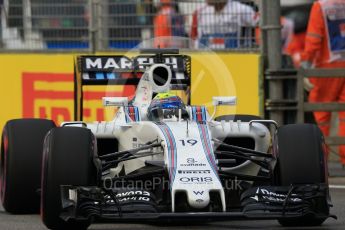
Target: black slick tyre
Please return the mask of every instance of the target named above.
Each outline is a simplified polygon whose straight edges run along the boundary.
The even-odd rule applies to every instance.
[[[49,130],[55,127],[55,125],[53,121],[42,119],[16,119],[8,121],[4,127],[2,135],[1,146],[0,173],[0,190],[2,205],[7,212],[15,214],[24,214],[37,213],[39,210],[39,205],[40,199],[39,194],[41,175],[41,167],[44,139]]]
[[[41,217],[44,224],[50,229],[87,229],[91,221],[65,221],[59,217],[62,211],[61,200],[61,194],[60,185],[87,186],[93,186],[97,185],[97,170],[94,161],[96,154],[96,140],[90,129],[75,127],[59,127],[51,130],[46,137],[44,145],[43,167],[42,180],[41,213]]]
[[[277,185],[288,186],[295,184],[327,184],[327,164],[324,153],[325,149],[324,139],[320,130],[316,125],[308,124],[294,124],[280,127],[277,131],[274,142],[274,147],[277,157],[277,163],[275,171],[276,176],[275,180]],[[278,219],[279,223],[284,226],[317,226],[322,224],[326,218],[317,218],[312,215],[299,218]],[[317,209],[317,213],[326,216],[329,214],[329,206],[326,198],[320,198],[315,201]]]

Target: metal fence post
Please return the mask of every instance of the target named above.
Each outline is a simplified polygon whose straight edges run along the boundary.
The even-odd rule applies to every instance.
[[[31,39],[32,29],[32,21],[31,4],[31,0],[23,0],[23,27],[24,37],[24,41],[26,41],[29,39]]]
[[[297,123],[304,123],[305,119],[304,114],[305,113],[304,108],[304,88],[303,81],[305,74],[305,73],[304,69],[300,69],[297,74]]]
[[[89,22],[89,48],[92,53],[95,53],[96,47],[96,34],[95,17],[96,19],[95,10],[95,4],[96,0],[90,0],[88,1],[88,5],[89,9],[88,10],[90,19]]]
[[[98,0],[98,2],[96,6],[96,13],[97,17],[96,26],[97,30],[96,39],[97,48],[96,51],[104,50],[109,46],[107,46],[109,39],[108,26],[109,28],[109,15],[108,11],[110,6],[109,5],[109,1],[104,1]]]
[[[264,57],[268,57],[265,60],[265,67],[271,71],[279,70],[282,66],[281,41],[281,34],[280,11],[280,0],[262,0],[261,8],[262,16],[263,46],[262,52]],[[279,100],[283,99],[283,86],[282,81],[278,80],[274,81],[269,81],[269,96],[271,100]],[[283,123],[283,111],[270,111],[270,119],[274,120],[279,124]]]
[[[90,48],[92,53],[96,53],[98,51],[102,49],[104,49],[104,41],[106,41],[107,34],[104,34],[104,32],[107,28],[104,24],[104,18],[105,20],[107,14],[103,14],[105,13],[103,11],[108,9],[108,7],[104,7],[105,2],[100,0],[89,0],[90,11]]]

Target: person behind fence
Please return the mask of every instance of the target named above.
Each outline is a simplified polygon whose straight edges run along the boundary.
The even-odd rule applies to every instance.
[[[187,48],[188,41],[187,36],[185,29],[185,25],[184,18],[179,12],[179,8],[177,2],[172,0],[159,0],[156,5],[158,6],[158,10],[157,14],[154,19],[154,47],[158,48]]]
[[[191,38],[195,41],[195,49],[204,46],[214,49],[235,48],[239,48],[244,41],[247,41],[254,38],[241,38],[241,32],[243,28],[249,28],[254,27],[257,23],[257,15],[254,10],[249,6],[233,0],[206,0],[206,4],[195,11],[193,15],[191,34]]]
[[[308,26],[305,44],[305,49],[301,56],[302,62],[301,64],[303,68],[310,68],[313,64],[317,68],[345,68],[345,0],[321,0],[314,3],[312,7]],[[310,90],[309,102],[345,102],[345,78],[313,78],[309,81],[306,77],[305,82],[305,87]],[[325,136],[329,135],[330,130],[331,112],[314,112],[315,119]],[[345,136],[345,110],[339,113],[339,136]],[[345,163],[345,145],[339,147],[340,156],[340,160],[344,169]]]

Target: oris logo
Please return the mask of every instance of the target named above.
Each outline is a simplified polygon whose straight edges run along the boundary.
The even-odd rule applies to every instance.
[[[181,177],[180,180],[180,182],[185,183],[206,183],[213,182],[213,178],[211,177]]]

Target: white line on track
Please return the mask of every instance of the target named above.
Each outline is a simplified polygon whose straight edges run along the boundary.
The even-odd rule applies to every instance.
[[[345,189],[345,185],[329,185],[329,188],[338,189]]]

